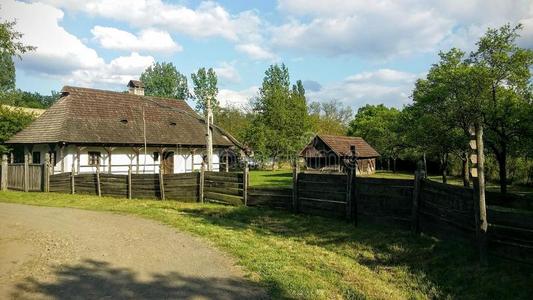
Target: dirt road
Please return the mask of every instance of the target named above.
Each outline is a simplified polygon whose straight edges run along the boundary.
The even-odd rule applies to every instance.
[[[200,239],[151,221],[129,216],[64,208],[40,207],[0,203],[0,299],[146,299],[253,299],[266,297],[263,291],[243,277],[244,273],[235,265],[231,258],[211,247]]]

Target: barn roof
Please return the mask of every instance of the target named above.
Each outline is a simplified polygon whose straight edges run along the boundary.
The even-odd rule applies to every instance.
[[[347,156],[351,156],[351,147],[353,144],[356,148],[356,156],[360,158],[370,158],[379,157],[380,155],[377,151],[368,144],[363,138],[359,137],[344,136],[326,135],[317,135],[309,145],[311,145],[317,138],[322,140],[326,145],[340,157]]]
[[[60,142],[90,144],[133,144],[140,145],[144,144],[144,122],[146,126],[146,143],[150,145],[205,145],[205,121],[185,101],[158,97],[140,96],[124,92],[118,92],[67,86],[62,89],[62,98],[26,128],[7,141],[8,144],[21,144],[56,143]],[[218,146],[241,146],[237,141],[222,129],[214,126],[213,131],[213,145]]]

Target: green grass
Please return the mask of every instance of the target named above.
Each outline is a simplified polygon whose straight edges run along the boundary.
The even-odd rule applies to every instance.
[[[530,266],[525,266],[491,257],[490,268],[481,268],[476,263],[476,254],[472,247],[461,241],[442,241],[426,236],[418,237],[392,227],[363,224],[356,228],[346,222],[318,217],[295,215],[285,212],[262,209],[164,201],[128,200],[91,196],[39,193],[3,192],[0,196],[0,201],[27,204],[78,208],[130,214],[156,220],[180,230],[187,231],[204,238],[220,249],[232,255],[248,272],[250,279],[265,286],[273,298],[344,299],[407,299],[452,298],[479,299],[488,298],[529,298],[533,293],[533,273]]]
[[[250,186],[255,187],[292,187],[292,170],[281,169],[272,171],[268,170],[254,170],[250,171]]]

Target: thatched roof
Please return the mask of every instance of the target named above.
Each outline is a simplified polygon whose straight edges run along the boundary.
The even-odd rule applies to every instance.
[[[354,145],[356,150],[356,157],[361,158],[373,158],[381,156],[377,151],[370,146],[363,138],[359,137],[344,136],[324,135],[318,135],[313,138],[313,140],[302,150],[301,155],[308,157],[317,156],[320,149],[315,149],[316,142],[317,138],[324,142],[328,149],[334,152],[339,157],[351,156],[351,146]]]
[[[140,96],[126,93],[66,86],[62,91],[62,96],[59,101],[27,127],[9,140],[7,144],[32,144],[65,142],[66,143],[89,144],[144,145],[143,112],[146,126],[146,141],[148,145],[181,145],[200,146],[205,145],[206,126],[204,120],[184,101],[173,99],[145,96]],[[237,140],[216,126],[213,130],[213,146],[239,146]]]

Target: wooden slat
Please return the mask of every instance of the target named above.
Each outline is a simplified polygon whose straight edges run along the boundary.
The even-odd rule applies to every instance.
[[[233,196],[229,195],[216,193],[212,192],[206,192],[208,191],[204,192],[205,198],[207,201],[212,200],[223,203],[234,205],[243,205],[242,198],[242,197]]]

